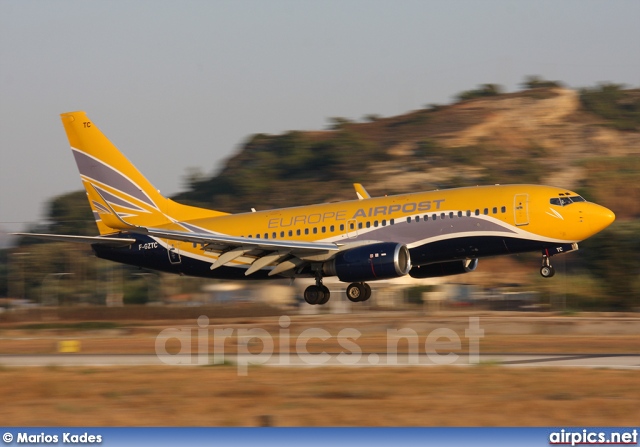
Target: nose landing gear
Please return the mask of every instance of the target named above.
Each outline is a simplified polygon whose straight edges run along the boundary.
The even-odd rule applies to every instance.
[[[550,262],[550,258],[547,254],[543,254],[542,259],[542,266],[540,270],[540,273],[542,277],[547,278],[553,277],[555,274],[555,270],[553,266],[552,266]]]

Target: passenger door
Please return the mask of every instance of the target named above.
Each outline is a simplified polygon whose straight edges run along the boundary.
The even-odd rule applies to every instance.
[[[529,224],[528,203],[528,194],[516,194],[514,198],[514,217],[516,226],[523,226]]]

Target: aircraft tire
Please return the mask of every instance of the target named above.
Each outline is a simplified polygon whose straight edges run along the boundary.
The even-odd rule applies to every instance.
[[[329,301],[330,297],[330,292],[328,288],[326,286],[322,285],[320,288],[323,294],[323,298],[319,300],[318,300],[317,304],[319,305],[323,305],[327,303]]]
[[[320,303],[325,297],[324,291],[318,286],[313,285],[306,288],[304,292],[304,298],[307,303],[311,305],[315,305]]]
[[[367,283],[363,283],[363,285],[365,292],[361,300],[362,302],[366,301],[370,298],[372,293],[371,288]]]
[[[545,278],[549,278],[554,276],[555,274],[555,270],[552,266],[548,265],[550,266],[542,266],[540,270],[540,274]]]
[[[362,283],[352,283],[347,287],[346,294],[348,299],[352,302],[358,302],[362,301],[365,295],[365,288]]]

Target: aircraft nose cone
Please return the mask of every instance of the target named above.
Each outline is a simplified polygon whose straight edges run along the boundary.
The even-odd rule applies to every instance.
[[[615,214],[610,209],[596,204],[596,208],[590,217],[590,226],[594,234],[601,231],[606,228],[610,225],[615,221]]]

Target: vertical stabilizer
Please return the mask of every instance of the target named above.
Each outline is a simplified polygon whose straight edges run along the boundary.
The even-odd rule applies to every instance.
[[[114,210],[121,219],[125,219],[133,225],[144,226],[168,226],[175,222],[226,214],[178,204],[162,196],[159,192],[116,147],[107,139],[93,122],[88,119],[85,112],[80,111],[61,114],[62,121],[84,186],[101,235],[124,229],[118,225],[119,219],[102,219]],[[105,207],[104,200],[110,205]]]

